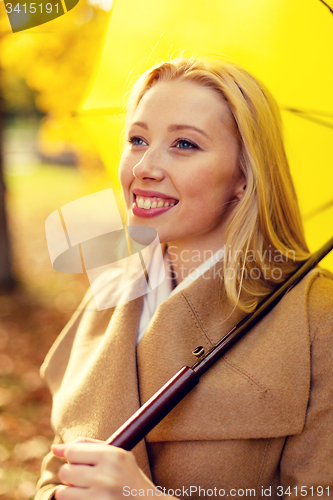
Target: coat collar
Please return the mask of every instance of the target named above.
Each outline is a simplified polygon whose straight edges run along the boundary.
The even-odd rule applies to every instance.
[[[203,376],[198,386],[147,436],[147,441],[202,440],[264,438],[284,436],[301,432],[304,425],[310,384],[310,350],[307,317],[307,292],[313,278],[311,274],[287,294],[271,312]],[[224,292],[218,267],[214,266],[190,286],[161,304],[144,336],[138,346],[137,353],[140,392],[142,404],[185,364],[191,366],[195,361],[191,351],[200,344],[207,350],[243,318],[244,314],[234,309],[228,301]]]

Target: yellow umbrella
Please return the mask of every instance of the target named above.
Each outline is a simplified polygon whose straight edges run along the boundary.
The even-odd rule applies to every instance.
[[[99,61],[88,91],[78,112],[78,119],[84,124],[97,147],[116,188],[118,187],[117,169],[121,152],[121,134],[124,124],[123,110],[126,104],[126,94],[135,78],[157,61],[179,55],[182,50],[185,56],[194,55],[224,56],[249,70],[267,86],[276,98],[280,106],[284,123],[286,145],[310,248],[314,251],[333,235],[333,168],[332,164],[333,126],[333,72],[331,62],[333,50],[333,28],[332,5],[321,0],[212,0],[204,2],[197,0],[149,0],[140,3],[135,0],[116,0],[112,11]],[[325,259],[325,266],[333,269],[333,254]]]

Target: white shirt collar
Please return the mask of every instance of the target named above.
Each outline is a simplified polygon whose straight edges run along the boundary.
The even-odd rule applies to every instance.
[[[172,291],[172,279],[171,275],[169,254],[167,250],[164,253],[164,258],[163,262],[165,270],[165,277],[159,286],[152,290],[143,297],[143,304],[138,331],[137,344],[140,341],[149,325],[159,305],[168,298],[183,290],[197,279],[209,269],[217,262],[223,259],[224,253],[224,248],[219,250],[196,268],[179,284]]]
[[[205,261],[192,271],[185,279],[181,281],[173,291],[171,291],[170,296],[172,296],[179,292],[188,286],[192,283],[220,260],[222,260],[224,256],[224,248],[223,248],[218,250],[218,251]]]

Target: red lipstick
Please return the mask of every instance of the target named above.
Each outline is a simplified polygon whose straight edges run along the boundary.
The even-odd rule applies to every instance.
[[[165,199],[172,199],[176,201],[178,201],[177,199],[167,194],[166,194],[151,190],[147,190],[135,189],[133,191],[134,195],[145,197],[157,197]]]
[[[150,190],[146,190],[134,189],[133,192],[133,198],[132,211],[133,215],[144,218],[149,218],[157,216],[162,214],[169,210],[178,204],[178,200],[169,196],[169,195],[155,191]],[[137,205],[136,199],[137,195],[138,197],[153,198],[159,198],[164,199],[169,201],[170,205],[166,207],[159,207],[147,209],[141,208]]]

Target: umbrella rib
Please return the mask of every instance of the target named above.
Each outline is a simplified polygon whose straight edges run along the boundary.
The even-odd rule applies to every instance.
[[[333,113],[321,110],[309,109],[303,109],[302,112],[308,115],[313,115],[322,116],[330,118],[333,118]],[[295,109],[293,108],[284,108],[290,110]]]
[[[333,15],[333,10],[327,3],[322,0],[318,0],[325,5],[330,11]]]
[[[304,216],[304,220],[308,220],[322,212],[333,206],[333,199],[332,199],[319,207],[308,213]]]
[[[329,122],[315,117],[305,113],[304,111],[296,109],[290,108],[284,108],[285,110],[293,113],[299,116],[300,117],[308,120],[326,127],[328,128],[332,128],[333,130],[333,124]]]

